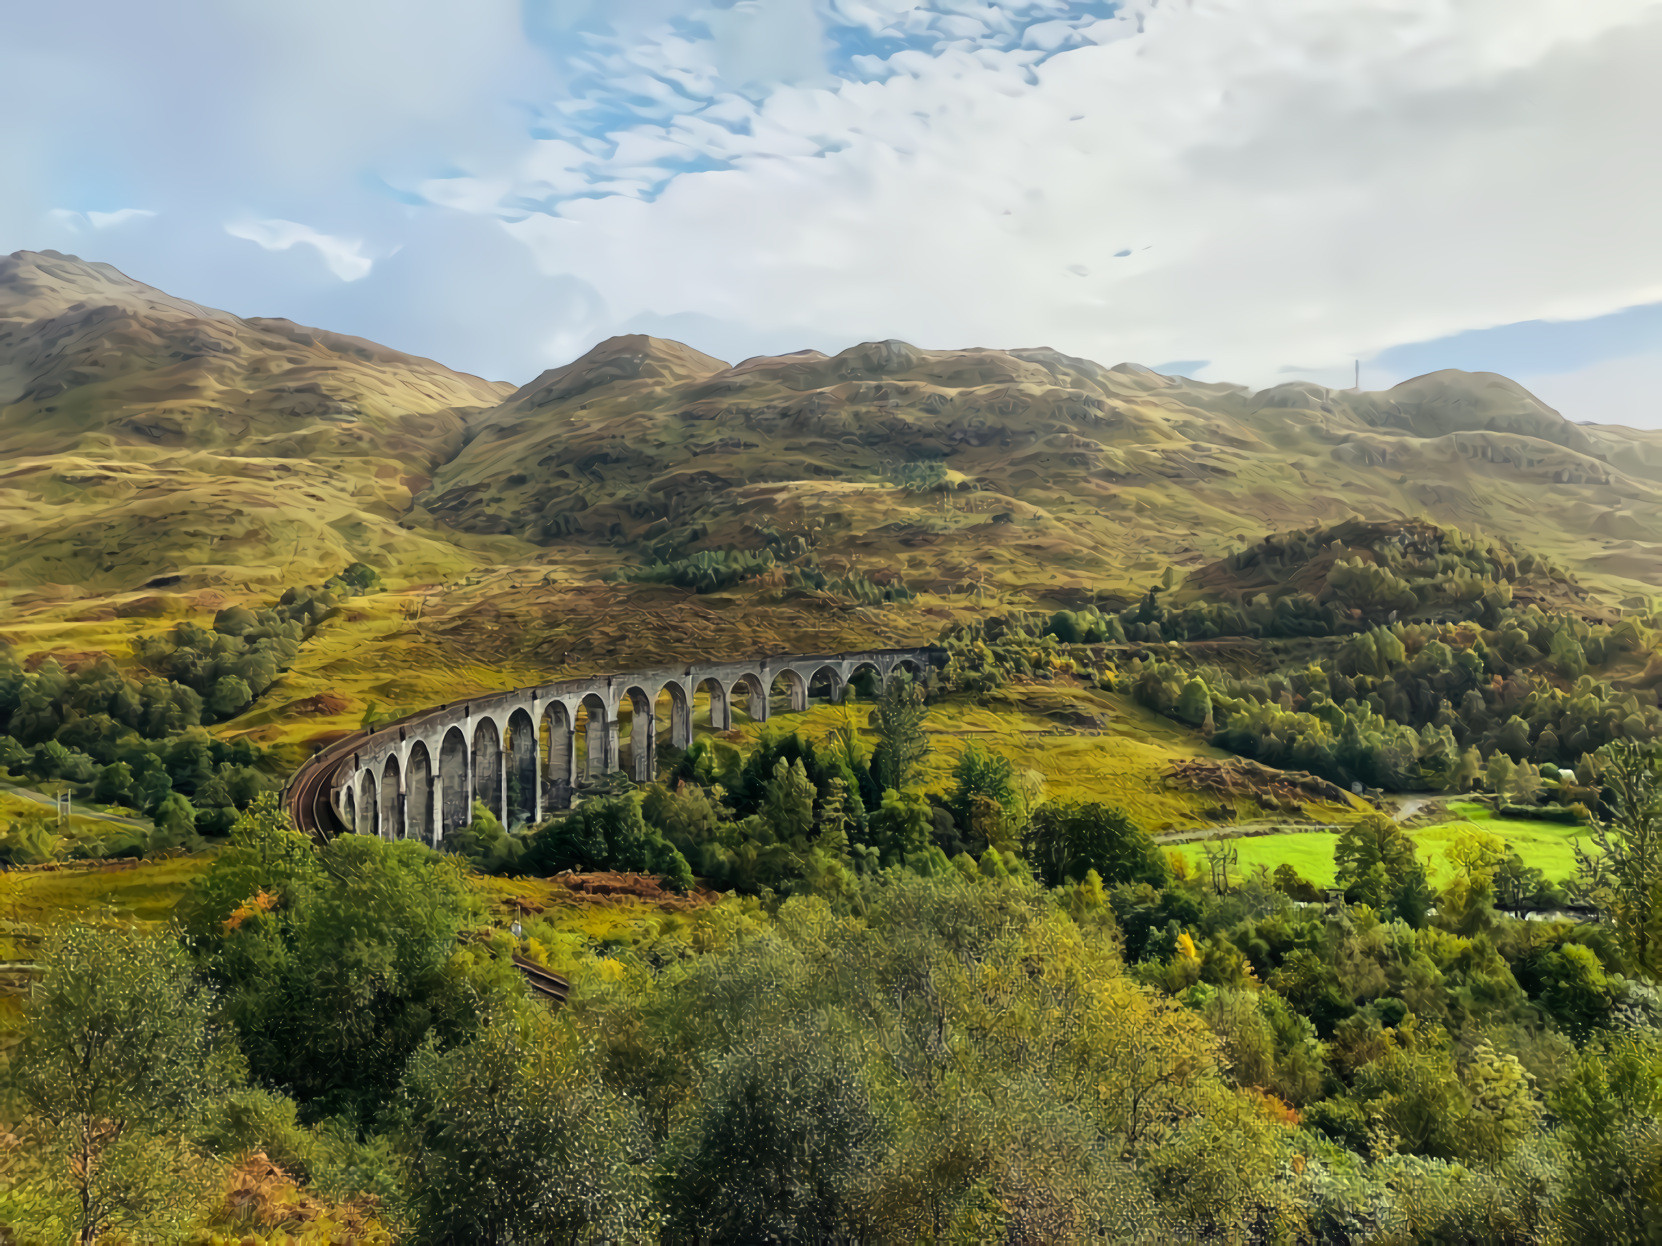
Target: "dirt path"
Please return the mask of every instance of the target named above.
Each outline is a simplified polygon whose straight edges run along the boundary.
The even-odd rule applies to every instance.
[[[1447,805],[1449,801],[1464,798],[1457,794],[1442,793],[1421,797],[1413,797],[1405,799],[1400,807],[1393,815],[1395,821],[1400,823],[1405,822],[1420,812],[1430,809],[1448,815]]]
[[[1152,837],[1155,842],[1162,845],[1176,844],[1215,839],[1232,839],[1280,834],[1337,830],[1335,827],[1302,823],[1266,822],[1251,822],[1239,824],[1227,824],[1159,833]]]
[[[150,822],[124,816],[104,813],[71,801],[71,815],[112,823],[149,832],[153,827]],[[7,783],[0,783],[0,789],[44,806],[55,811],[56,803],[54,797]]]

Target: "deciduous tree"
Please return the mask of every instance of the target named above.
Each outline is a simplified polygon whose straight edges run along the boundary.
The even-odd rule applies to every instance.
[[[129,928],[72,927],[56,936],[44,951],[44,974],[25,1004],[22,1038],[10,1061],[9,1080],[26,1114],[24,1151],[11,1148],[12,1158],[32,1161],[32,1170],[19,1174],[39,1198],[30,1211],[36,1233],[89,1245],[112,1231],[149,1237],[188,1222],[210,1174],[181,1139],[191,1115],[210,1097],[234,1084],[241,1072],[234,1046],[218,1021],[215,997],[196,980],[188,954],[165,933]]]

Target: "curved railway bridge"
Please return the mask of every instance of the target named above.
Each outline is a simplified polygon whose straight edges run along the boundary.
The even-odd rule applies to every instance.
[[[841,702],[851,681],[868,669],[881,683],[902,669],[919,678],[929,670],[931,649],[915,648],[690,664],[564,680],[447,703],[336,741],[298,768],[283,792],[284,803],[299,828],[321,842],[346,831],[393,839],[411,837],[433,846],[470,820],[473,799],[485,803],[504,825],[543,819],[550,811],[569,807],[577,787],[618,770],[643,783],[655,777],[660,738],[681,750],[692,745],[695,699],[707,697],[712,730],[729,729],[735,700],[742,700],[751,718],[765,721],[775,695],[791,710],[804,710],[813,696]]]

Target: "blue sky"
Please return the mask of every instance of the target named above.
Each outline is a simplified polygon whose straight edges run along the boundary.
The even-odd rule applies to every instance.
[[[1662,426],[1661,163],[1652,157],[1662,105],[1662,0],[937,0],[920,6],[889,0],[289,0],[281,5],[174,0],[148,5],[87,0],[10,9],[0,57],[0,250],[53,248],[108,262],[169,292],[248,315],[279,315],[362,335],[495,378],[523,381],[616,332],[658,332],[725,358],[897,336],[926,347],[1047,345],[1110,363],[1128,359],[1261,387],[1294,377],[1347,386],[1357,358],[1369,389],[1446,366],[1514,375],[1571,418]]]

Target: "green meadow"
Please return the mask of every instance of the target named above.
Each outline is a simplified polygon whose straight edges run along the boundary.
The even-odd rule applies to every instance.
[[[1477,830],[1500,837],[1530,867],[1540,869],[1547,878],[1560,883],[1574,876],[1576,869],[1574,845],[1588,835],[1585,827],[1540,820],[1500,817],[1482,804],[1455,801],[1448,808],[1454,819],[1426,827],[1408,829],[1435,885],[1443,885],[1456,873],[1446,850],[1460,836]],[[1229,839],[1225,841],[1239,853],[1235,869],[1244,874],[1261,864],[1272,870],[1283,864],[1291,864],[1302,876],[1321,886],[1331,886],[1334,881],[1333,852],[1338,833],[1330,831],[1300,831]],[[1204,873],[1206,866],[1203,842],[1189,842],[1172,847],[1188,861],[1192,869]]]

